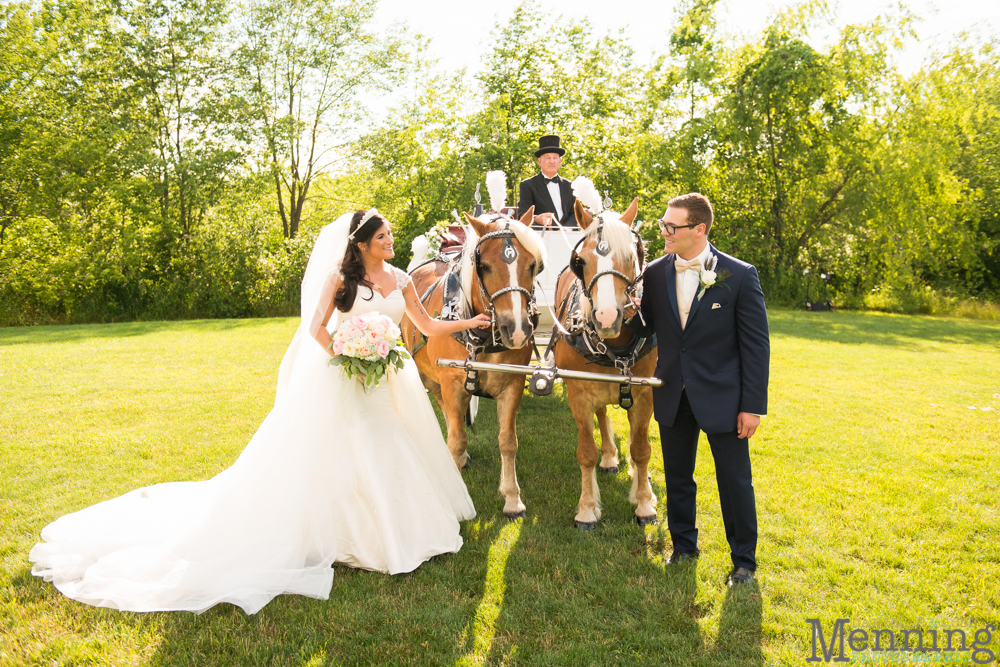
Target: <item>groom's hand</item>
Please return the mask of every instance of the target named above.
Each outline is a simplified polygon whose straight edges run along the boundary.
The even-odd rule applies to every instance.
[[[740,412],[738,415],[737,427],[739,439],[748,439],[753,436],[761,420],[760,416],[745,412]]]
[[[624,308],[624,319],[629,320],[634,317],[638,310],[641,306],[641,298],[634,298],[634,307],[631,303]]]

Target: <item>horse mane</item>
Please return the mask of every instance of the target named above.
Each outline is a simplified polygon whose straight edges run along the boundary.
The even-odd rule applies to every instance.
[[[623,265],[632,265],[635,249],[635,241],[630,227],[620,219],[620,213],[606,212],[602,214],[604,223],[604,236],[616,258]],[[583,238],[591,238],[596,236],[599,223],[596,219],[587,229]]]
[[[464,314],[468,315],[471,311],[471,304],[473,280],[475,273],[475,250],[480,238],[474,228],[469,224],[466,229],[466,238],[460,261],[460,280],[464,297],[462,306]],[[545,263],[547,255],[541,236],[534,230],[518,221],[498,214],[490,214],[480,219],[484,222],[491,223],[503,221],[508,223],[515,237],[537,262]]]

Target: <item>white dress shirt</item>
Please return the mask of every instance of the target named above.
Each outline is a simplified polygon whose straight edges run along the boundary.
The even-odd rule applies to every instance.
[[[678,308],[682,329],[685,328],[689,313],[700,284],[700,274],[711,254],[710,247],[707,243],[702,252],[693,260],[699,262],[697,269],[693,268],[683,271],[675,271],[676,291],[678,302]],[[675,269],[678,268],[677,262],[684,262],[678,256],[675,260]]]
[[[551,197],[556,211],[555,218],[555,222],[561,221],[563,217],[563,211],[560,188],[559,184],[549,181],[546,186]]]

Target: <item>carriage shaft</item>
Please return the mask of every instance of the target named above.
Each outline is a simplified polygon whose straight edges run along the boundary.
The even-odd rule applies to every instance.
[[[655,377],[630,377],[582,371],[574,371],[555,367],[527,366],[512,364],[501,364],[441,358],[436,362],[439,367],[452,368],[467,370],[486,371],[513,374],[530,375],[540,369],[550,369],[554,371],[557,378],[604,382],[637,386],[643,386],[658,387],[662,386],[662,380]]]

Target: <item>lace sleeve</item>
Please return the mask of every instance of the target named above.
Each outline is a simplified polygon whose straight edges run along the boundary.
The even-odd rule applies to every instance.
[[[395,267],[392,267],[395,274],[397,290],[398,288],[400,291],[404,290],[407,285],[411,280],[409,275],[406,272]]]

